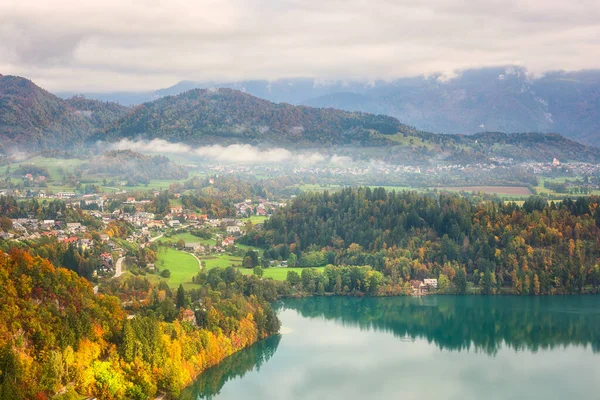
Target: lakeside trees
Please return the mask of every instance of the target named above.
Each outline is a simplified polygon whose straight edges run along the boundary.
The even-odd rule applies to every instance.
[[[313,193],[299,197],[264,223],[263,229],[250,231],[241,241],[247,244],[264,247],[272,257],[289,258],[293,253],[299,266],[348,265],[369,265],[385,275],[387,282],[392,285],[406,283],[412,279],[437,278],[453,285],[457,292],[464,293],[470,284],[483,288],[489,295],[507,287],[515,294],[553,294],[597,291],[600,281],[599,257],[600,211],[598,197],[567,199],[557,205],[532,196],[521,206],[512,203],[476,202],[453,195],[432,196],[410,192],[388,192],[383,189],[358,188],[332,193]]]
[[[238,350],[279,330],[279,321],[264,298],[257,282],[252,283],[254,290],[244,293],[251,279],[235,274],[234,279],[239,285],[225,284],[220,291],[203,281],[198,281],[198,288],[190,298],[183,290],[174,295],[168,288],[152,287],[147,280],[136,278],[117,280],[103,289],[107,293],[95,295],[89,282],[66,269],[53,267],[48,261],[13,248],[8,255],[0,253],[0,379],[0,398],[20,399],[31,398],[47,398],[66,386],[74,388],[78,393],[106,399],[134,398],[147,399],[161,391],[175,396],[201,372]],[[196,315],[199,328],[182,316],[183,308],[177,309],[176,303],[186,305],[193,299],[199,306]],[[129,297],[134,317],[128,317],[118,298],[111,294]]]

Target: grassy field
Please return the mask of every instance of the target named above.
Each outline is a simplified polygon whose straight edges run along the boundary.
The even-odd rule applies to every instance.
[[[459,186],[457,187],[437,187],[431,189],[436,189],[446,191],[459,192],[457,191],[474,192],[481,192],[489,194],[495,194],[499,196],[520,196],[529,197],[532,193],[527,187],[515,186]]]
[[[554,198],[575,197],[593,195],[600,195],[600,190],[594,190],[588,194],[575,194],[559,193],[545,187],[544,186],[545,182],[559,183],[563,183],[567,180],[584,179],[577,175],[576,177],[552,177],[554,178],[543,177],[539,178],[539,184],[535,188],[537,193],[546,195]]]
[[[246,245],[238,244],[236,242],[235,246],[239,248],[247,251],[248,250],[253,250],[257,252],[258,252],[259,255],[262,255],[264,250],[260,248]]]
[[[336,191],[342,189],[342,185],[329,185],[309,184],[303,184],[298,186],[300,190],[304,192],[317,191],[326,191],[324,190],[332,191]]]
[[[213,268],[220,267],[224,268],[232,265],[237,266],[241,266],[242,262],[242,257],[238,257],[230,255],[223,254],[221,255],[214,255],[199,257],[200,260],[205,263],[206,270],[209,270]]]
[[[150,180],[149,184],[145,185],[127,186],[123,186],[122,189],[128,192],[139,191],[143,191],[155,189],[156,190],[161,190],[168,189],[171,184],[176,183],[180,183],[185,182],[185,179],[179,180],[158,180],[154,179]]]
[[[170,199],[169,202],[171,207],[182,207],[182,201],[179,197],[179,199],[175,198],[176,199]]]
[[[158,254],[158,258],[156,264],[160,270],[168,269],[171,273],[170,278],[164,278],[157,275],[147,275],[148,279],[154,284],[164,280],[171,288],[177,288],[181,283],[186,289],[192,287],[193,288],[192,277],[198,274],[200,267],[196,259],[191,255],[187,253],[170,248],[165,247],[161,247]]]
[[[289,271],[296,271],[300,276],[304,268],[293,267],[295,268],[277,267],[272,268],[267,268],[263,270],[263,278],[271,278],[275,280],[281,281],[285,280]],[[252,275],[254,270],[246,268],[240,268],[241,272],[246,275]],[[323,271],[324,267],[318,267],[314,270]]]
[[[247,218],[241,218],[240,220],[244,222],[250,221],[254,224],[257,224],[262,223],[269,218],[266,216],[253,215]]]
[[[164,237],[163,240],[169,240],[175,242],[182,239],[187,243],[198,243],[202,245],[207,245],[216,246],[216,239],[205,239],[195,236],[188,232],[184,233],[180,233],[167,238],[168,237]]]
[[[374,186],[372,185],[367,186],[372,189],[383,188],[387,191],[394,191],[398,192],[403,191],[416,191],[423,190],[419,188],[415,188],[408,186],[394,186],[376,185]]]
[[[59,186],[52,184],[55,182],[60,182],[64,179],[62,175],[72,173],[83,164],[90,161],[87,159],[70,159],[50,158],[37,156],[21,162],[11,165],[11,171],[15,170],[21,165],[25,165],[32,164],[37,166],[47,168],[49,175],[48,189],[55,191],[73,191],[73,186]],[[127,179],[123,176],[115,175],[94,175],[84,174],[83,178],[101,186],[102,190],[109,192],[124,190],[128,192],[139,191],[145,191],[154,189],[159,190],[168,189],[172,183],[183,182],[188,179],[174,180],[150,180],[149,185],[123,186],[103,186],[101,185],[104,178],[108,180],[115,179],[118,181]],[[6,179],[5,168],[0,170],[0,179]],[[13,177],[16,181],[20,181],[20,177]],[[191,173],[190,177],[196,175]]]
[[[403,146],[410,146],[419,147],[423,146],[429,149],[435,148],[435,143],[428,141],[424,141],[420,138],[415,136],[405,136],[399,133],[394,135],[385,135],[387,140],[388,139],[392,140]]]
[[[27,165],[25,164],[33,164],[39,167],[45,167],[48,171],[52,180],[58,181],[63,180],[58,168],[62,168],[66,172],[72,172],[78,167],[89,160],[73,159],[63,159],[49,158],[37,156],[19,164]]]

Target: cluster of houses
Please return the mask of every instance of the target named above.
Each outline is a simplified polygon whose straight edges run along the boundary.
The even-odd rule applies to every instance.
[[[195,253],[199,255],[204,255],[214,253],[225,253],[227,248],[235,244],[235,240],[232,236],[228,236],[224,237],[218,234],[216,236],[216,245],[203,245],[197,242],[186,242],[184,245],[184,250]]]
[[[417,280],[410,280],[410,284],[412,288],[412,295],[419,296],[424,295],[433,290],[436,290],[438,287],[438,280],[433,278],[429,279],[424,279],[423,281]]]
[[[95,276],[112,276],[115,271],[114,262],[112,254],[106,252],[101,254],[100,255],[100,260],[101,264],[99,265],[95,271]]]
[[[573,163],[561,163],[556,157],[550,162],[543,163],[539,162],[522,163],[520,166],[529,171],[535,174],[547,174],[552,173],[558,170],[575,176],[596,175],[600,172],[600,164],[582,163],[583,162]]]
[[[87,232],[87,227],[82,225],[81,223],[66,223],[60,220],[39,220],[35,218],[16,218],[12,220],[13,227],[12,230],[20,234],[20,236],[31,240],[38,239],[42,236],[55,236],[60,240],[65,240],[69,238],[69,236]]]
[[[235,204],[236,212],[236,216],[241,217],[248,217],[253,215],[264,216],[271,216],[274,210],[283,206],[283,203],[275,202],[269,202],[267,199],[259,198],[256,203],[249,199],[242,202]]]

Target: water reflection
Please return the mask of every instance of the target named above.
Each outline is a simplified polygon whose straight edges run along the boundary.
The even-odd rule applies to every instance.
[[[280,341],[281,335],[274,335],[261,341],[246,349],[235,353],[221,362],[216,366],[207,370],[202,374],[199,377],[192,386],[183,391],[180,399],[184,400],[199,399],[211,399],[220,392],[223,386],[229,381],[243,376],[250,371],[260,371],[262,365],[269,361],[276,351]]]
[[[275,305],[288,333],[270,338],[235,354],[200,376],[196,383],[182,394],[181,399],[217,399],[280,400],[328,399],[361,400],[366,398],[397,399],[400,392],[405,399],[425,399],[476,400],[593,398],[600,390],[600,371],[598,361],[600,350],[600,296],[545,297],[486,297],[430,296],[422,298],[404,297],[378,298],[324,297],[284,300]]]
[[[535,352],[541,349],[552,349],[558,346],[575,345],[590,346],[595,353],[600,351],[600,299],[594,296],[549,297],[482,296],[428,296],[420,298],[408,297],[369,298],[343,297],[323,297],[308,299],[288,299],[277,304],[280,310],[291,309],[308,318],[323,317],[328,320],[334,320],[342,324],[391,333],[398,338],[423,338],[442,349],[451,350],[467,350],[472,349],[494,355],[503,344],[515,350],[529,350]]]

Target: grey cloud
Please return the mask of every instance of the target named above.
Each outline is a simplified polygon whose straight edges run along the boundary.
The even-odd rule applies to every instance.
[[[569,0],[490,0],[486,1],[468,0],[328,0],[179,0],[167,2],[152,0],[85,2],[66,0],[43,2],[36,0],[4,0],[0,5],[0,73],[25,75],[53,90],[129,90],[152,89],[181,80],[273,79],[299,76],[344,79],[387,79],[405,76],[440,73],[450,75],[463,68],[513,64],[526,66],[535,73],[559,69],[599,68],[600,40],[600,1],[582,0],[576,3]]]

